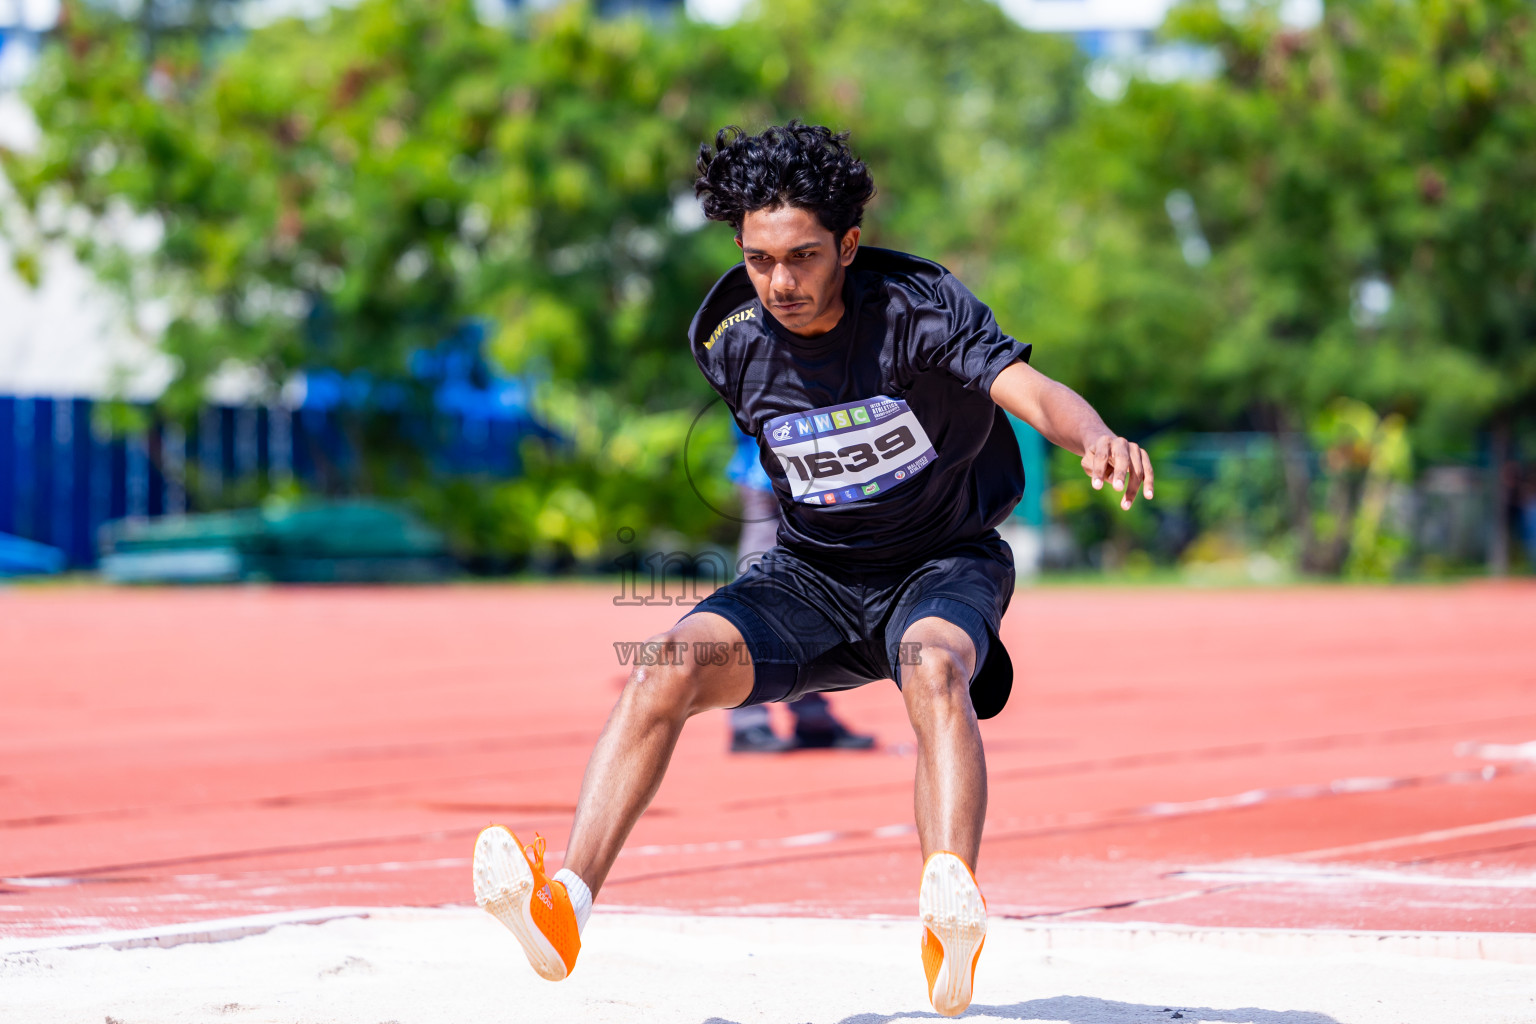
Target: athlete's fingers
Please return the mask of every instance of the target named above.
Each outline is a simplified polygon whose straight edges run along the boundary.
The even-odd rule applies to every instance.
[[[1136,444],[1127,442],[1128,459],[1125,486],[1121,503],[1122,510],[1130,510],[1138,495],[1143,474],[1142,451]]]
[[[1123,437],[1115,437],[1111,443],[1111,455],[1115,469],[1111,482],[1114,490],[1122,493],[1125,489],[1126,475],[1131,463],[1129,444]]]
[[[1081,465],[1091,479],[1094,490],[1102,489],[1107,470],[1108,450],[1107,445],[1102,441],[1096,441],[1083,456]]]
[[[1152,500],[1154,493],[1154,475],[1150,455],[1143,449],[1140,454],[1143,469],[1144,484],[1143,491],[1145,498]]]

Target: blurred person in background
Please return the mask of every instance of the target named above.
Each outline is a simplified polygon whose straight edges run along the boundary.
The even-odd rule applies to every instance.
[[[776,753],[799,749],[834,749],[867,750],[874,748],[875,736],[853,733],[832,713],[829,701],[822,694],[813,692],[787,704],[795,720],[793,737],[780,737],[774,732],[766,704],[733,708],[729,711],[731,752]],[[781,513],[770,477],[761,465],[758,443],[738,430],[738,446],[726,472],[738,490],[742,508],[742,527],[739,538],[736,570],[740,575],[753,566],[776,544]]]
[[[1527,571],[1536,571],[1536,463],[1528,463],[1512,452],[1498,465],[1498,481],[1494,490],[1497,522],[1495,527],[1502,529],[1505,537],[1514,541],[1518,548],[1511,549],[1506,541],[1503,558],[1503,571],[1507,571],[1513,561],[1517,550],[1523,554]],[[1497,544],[1499,539],[1495,536],[1489,543]]]
[[[1524,550],[1527,572],[1536,573],[1536,462],[1523,464],[1517,495],[1520,537]]]

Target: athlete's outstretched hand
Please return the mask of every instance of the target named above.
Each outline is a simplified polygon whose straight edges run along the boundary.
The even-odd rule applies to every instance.
[[[1022,360],[1007,367],[996,377],[990,391],[992,398],[1004,409],[1028,423],[1054,444],[1074,452],[1083,452],[1081,464],[1096,490],[1102,490],[1106,479],[1121,496],[1121,510],[1130,510],[1139,492],[1150,500],[1153,496],[1153,471],[1149,456],[1135,444],[1113,433],[1088,403],[1069,388],[1041,374]]]
[[[1150,501],[1153,497],[1153,470],[1149,455],[1137,445],[1125,438],[1106,433],[1091,443],[1082,458],[1081,465],[1092,481],[1095,490],[1102,489],[1107,478],[1115,491],[1122,492],[1120,506],[1122,510],[1129,510],[1135,502],[1139,490]]]

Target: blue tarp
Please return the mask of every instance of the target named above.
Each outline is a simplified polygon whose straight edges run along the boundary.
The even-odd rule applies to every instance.
[[[58,548],[28,540],[8,534],[0,533],[0,577],[26,575],[48,575],[62,572],[66,563],[65,553]]]

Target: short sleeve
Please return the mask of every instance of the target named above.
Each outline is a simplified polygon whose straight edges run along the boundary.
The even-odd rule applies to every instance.
[[[693,344],[693,354],[696,364],[702,375],[714,391],[724,397],[725,393],[725,381],[723,369],[719,364],[718,358],[698,345]]]
[[[724,347],[717,345],[710,351],[695,342],[692,347],[696,365],[707,383],[723,402],[739,429],[750,436],[753,432],[743,407],[743,397],[741,387],[741,369],[739,357],[732,358]]]
[[[915,364],[925,369],[941,369],[947,371],[969,389],[988,395],[997,376],[1014,362],[1029,361],[1031,347],[1003,333],[989,308],[952,275],[946,273],[936,286],[932,310],[920,318],[913,336]]]

